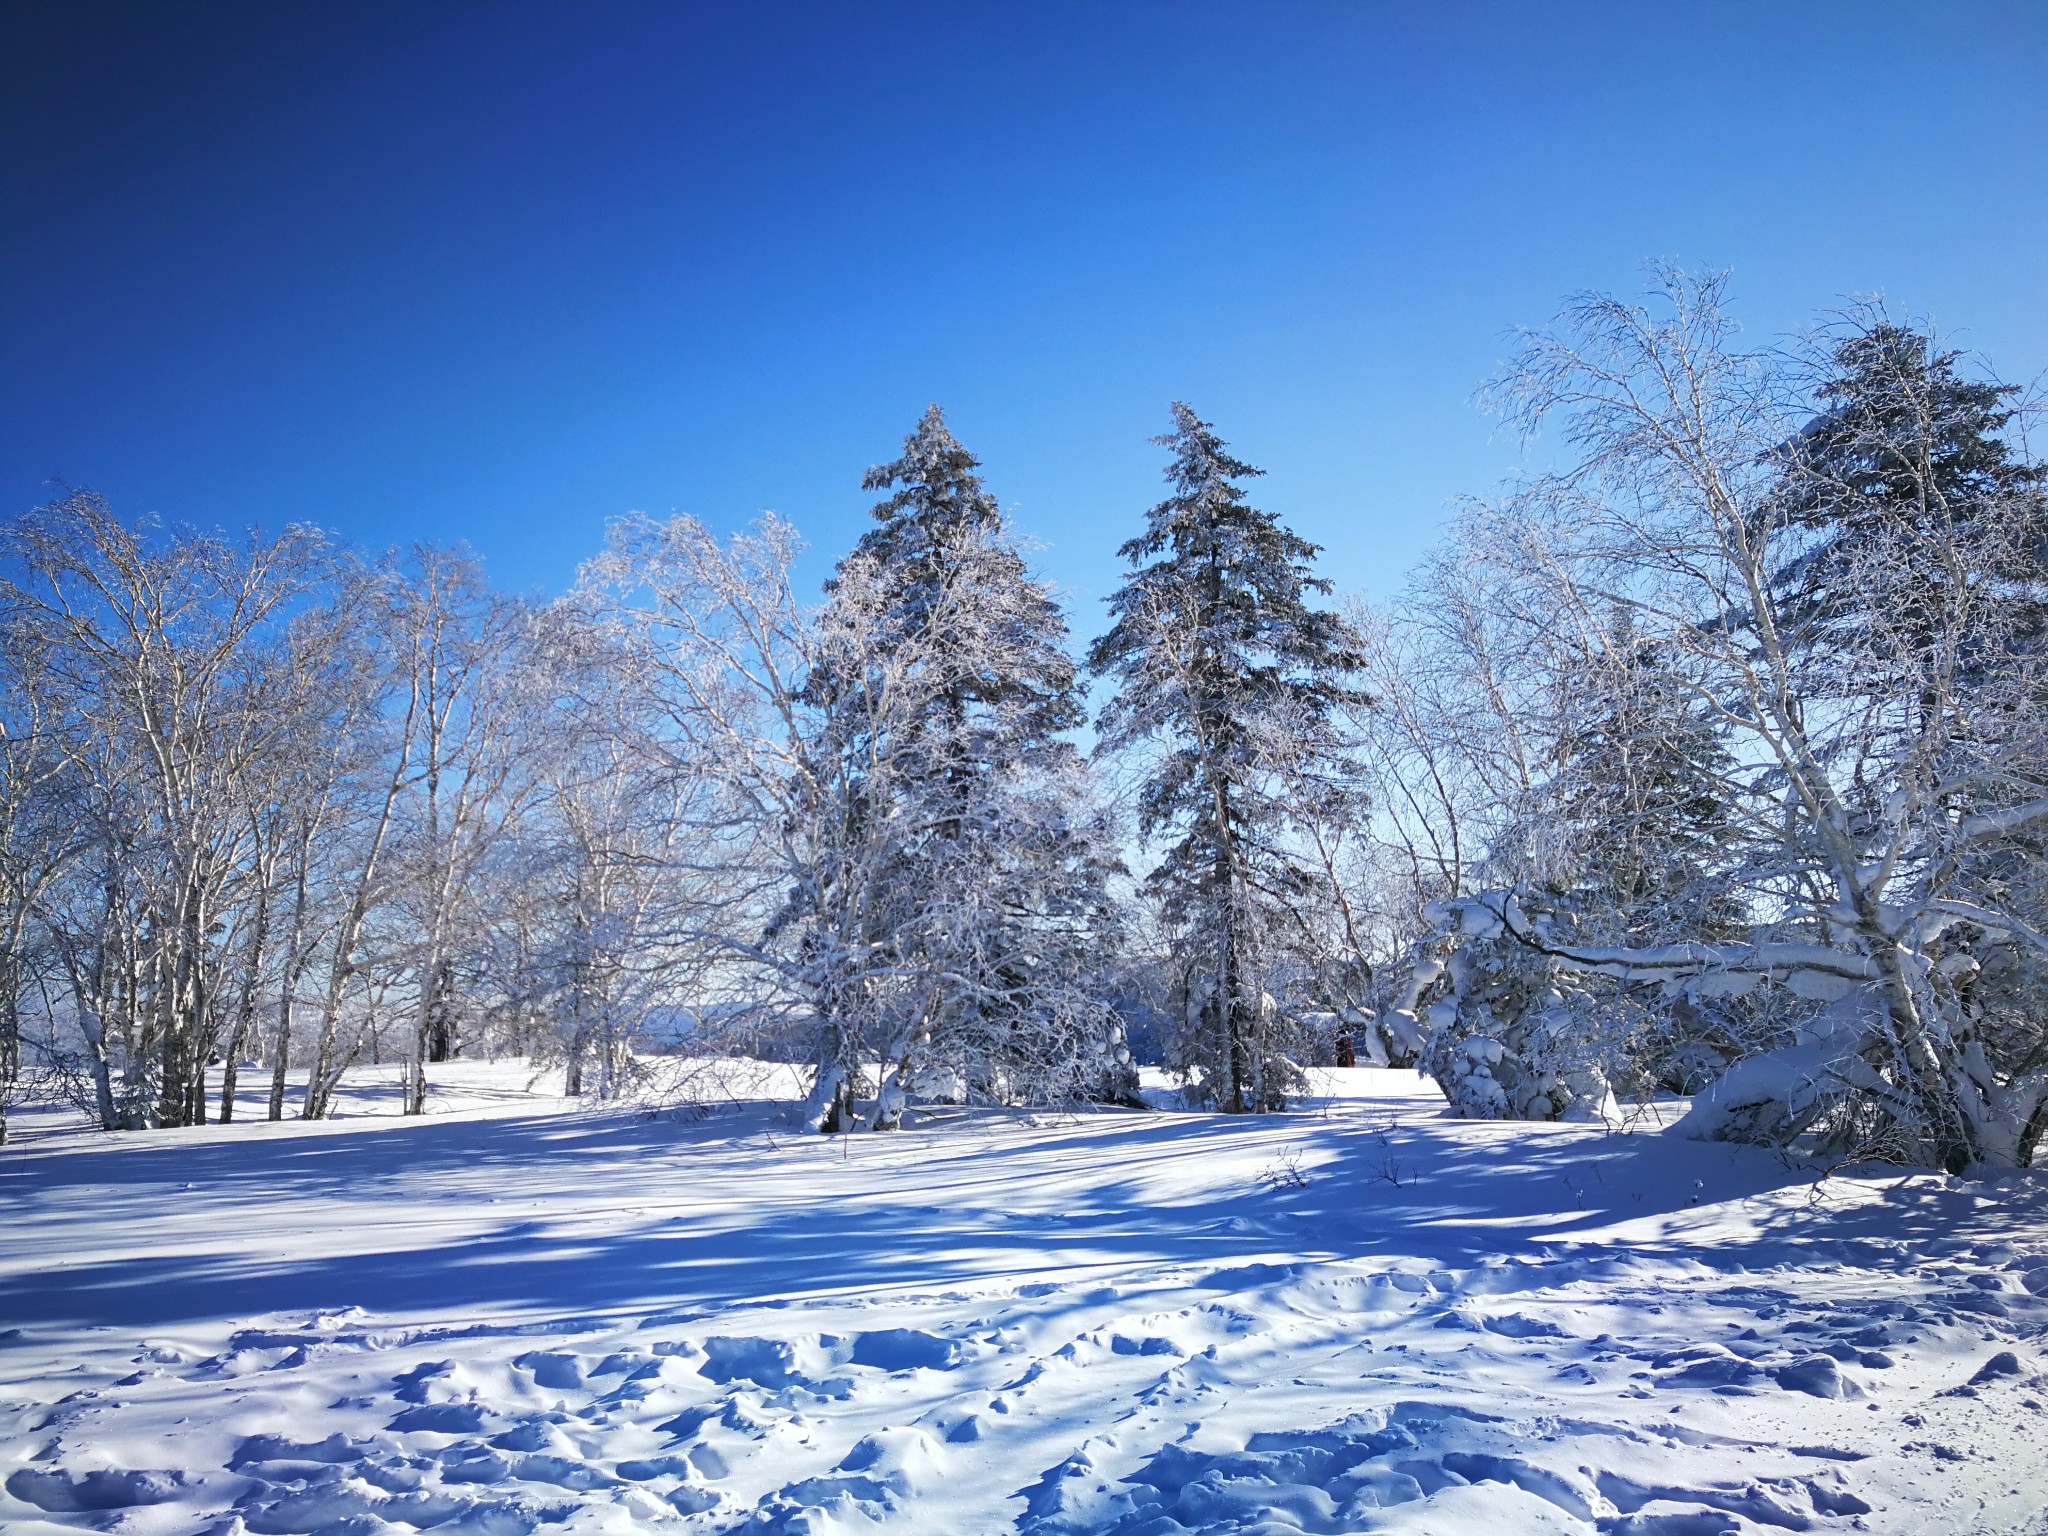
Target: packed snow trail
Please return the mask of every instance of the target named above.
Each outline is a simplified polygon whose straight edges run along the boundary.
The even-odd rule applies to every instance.
[[[2048,1529],[2048,1192],[2037,1174],[1981,1183],[1891,1171],[1831,1177],[1758,1151],[1572,1126],[1455,1122],[1409,1073],[1329,1073],[1316,1110],[1295,1116],[942,1114],[900,1134],[830,1140],[791,1134],[770,1105],[743,1102],[686,1114],[589,1113],[528,1092],[513,1068],[449,1070],[435,1115],[116,1136],[44,1129],[0,1158],[0,1527],[10,1532],[519,1533],[546,1531],[1064,1533],[1604,1533],[1608,1536],[1843,1530],[2037,1536]]]

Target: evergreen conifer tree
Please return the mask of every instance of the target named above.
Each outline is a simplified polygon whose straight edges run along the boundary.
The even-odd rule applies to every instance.
[[[937,404],[930,405],[896,461],[867,470],[862,489],[892,492],[870,510],[876,524],[857,543],[854,557],[873,561],[893,628],[907,641],[927,632],[946,595],[966,581],[976,584],[985,600],[976,607],[988,627],[951,647],[953,672],[934,700],[949,727],[983,716],[974,734],[988,751],[1022,750],[1052,742],[1084,720],[1074,660],[1066,653],[1066,622],[1049,590],[1033,578],[1014,544],[1000,506],[981,481],[978,461],[953,437]]]
[[[1149,511],[1145,531],[1121,547],[1130,575],[1109,602],[1115,623],[1089,651],[1092,671],[1117,679],[1117,692],[1099,718],[1100,750],[1115,753],[1154,741],[1163,749],[1142,790],[1140,812],[1144,835],[1175,837],[1148,881],[1175,936],[1176,960],[1186,991],[1178,1065],[1199,1092],[1232,1113],[1279,1109],[1300,1078],[1279,1037],[1281,1022],[1264,985],[1285,904],[1307,898],[1313,883],[1287,845],[1289,811],[1271,770],[1276,732],[1335,757],[1330,710],[1352,692],[1346,679],[1362,664],[1359,639],[1339,616],[1310,607],[1308,597],[1330,590],[1311,570],[1317,549],[1250,504],[1240,482],[1260,472],[1232,456],[1212,428],[1183,403],[1173,404],[1174,432],[1155,440],[1174,454],[1166,475],[1173,494]]]
[[[1085,718],[1064,619],[1050,589],[1032,577],[970,455],[932,406],[894,461],[868,471],[863,488],[890,493],[872,509],[876,522],[832,580],[826,623],[863,631],[856,667],[820,670],[812,694],[846,725],[835,734],[837,749],[888,767],[865,776],[851,814],[867,823],[880,852],[870,942],[895,954],[881,1048],[888,1068],[873,1124],[893,1126],[912,1083],[942,1071],[978,1097],[1044,1096],[1056,1078],[1080,1094],[1106,1075],[1083,1062],[1116,1052],[1112,1020],[1079,983],[1111,934],[1104,883],[1114,858],[1102,820],[1086,806],[1083,763],[1063,734]],[[865,738],[860,721],[886,722],[887,743]],[[894,692],[886,706],[870,696],[876,688]]]
[[[1720,736],[1658,654],[1623,628],[1611,655],[1587,666],[1572,680],[1580,697],[1566,702],[1570,725],[1559,745],[1557,772],[1541,792],[1539,819],[1557,827],[1563,845],[1556,883],[1582,893],[1607,942],[1658,943],[1723,940],[1737,935],[1746,921],[1739,894],[1730,888],[1723,865],[1735,833],[1729,803],[1732,760]]]
[[[1536,792],[1537,807],[1524,838],[1541,852],[1534,872],[1568,911],[1580,943],[1649,946],[1731,942],[1746,933],[1752,916],[1732,876],[1739,836],[1731,800],[1740,775],[1718,728],[1654,646],[1636,638],[1624,610],[1604,652],[1570,671],[1564,680],[1566,727],[1556,745],[1555,772]],[[1663,995],[1657,984],[1582,976],[1570,988],[1575,1026],[1549,1050],[1554,1060],[1596,1070],[1605,1083],[1688,1091],[1721,1070],[1738,1051],[1736,1020],[1744,1006]],[[1545,997],[1561,986],[1552,976]]]
[[[1817,650],[1835,645],[1867,619],[1872,570],[1884,572],[1887,603],[1900,619],[1931,635],[1953,582],[1987,577],[2021,584],[2014,597],[2028,608],[2007,621],[2037,639],[2048,617],[2033,589],[2048,562],[2048,467],[2020,459],[2002,434],[2015,415],[2016,386],[1962,377],[1958,351],[1939,349],[1927,334],[1878,316],[1836,344],[1830,374],[1817,390],[1825,408],[1786,449],[1782,491],[1772,513],[1810,538],[1776,578],[1780,599],[1801,643]],[[1948,568],[1958,550],[1966,552],[1975,568],[1959,573]]]

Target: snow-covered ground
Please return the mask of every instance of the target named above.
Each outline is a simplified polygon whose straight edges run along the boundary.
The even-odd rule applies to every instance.
[[[1197,1532],[1660,1533],[1858,1530],[2026,1536],[2048,1530],[2048,1188],[2037,1174],[1981,1183],[1885,1170],[1830,1177],[1760,1151],[1579,1127],[1446,1121],[1434,1090],[1408,1073],[1330,1072],[1311,1111],[1290,1116],[937,1114],[902,1134],[829,1140],[797,1134],[757,1094],[778,1074],[703,1080],[703,1110],[587,1112],[535,1091],[511,1065],[442,1068],[430,1117],[397,1119],[387,1073],[360,1073],[342,1120],[110,1136],[40,1124],[0,1157],[0,1523],[7,1532],[596,1532]]]

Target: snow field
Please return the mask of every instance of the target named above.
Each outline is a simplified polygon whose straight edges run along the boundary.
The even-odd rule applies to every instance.
[[[41,1127],[0,1159],[0,1526],[9,1532],[492,1533],[641,1531],[1063,1533],[1601,1533],[1605,1536],[1855,1530],[2033,1536],[2048,1528],[2048,1223],[2038,1175],[1974,1182],[1888,1171],[1830,1178],[1762,1152],[1587,1127],[1445,1121],[1434,1089],[1406,1073],[1326,1073],[1316,1109],[1288,1117],[935,1113],[902,1134],[829,1140],[796,1134],[755,1094],[780,1085],[780,1069],[704,1068],[694,1111],[584,1111],[540,1093],[511,1065],[446,1068],[428,1118],[396,1119],[377,1073],[363,1073],[349,1119],[117,1136]]]

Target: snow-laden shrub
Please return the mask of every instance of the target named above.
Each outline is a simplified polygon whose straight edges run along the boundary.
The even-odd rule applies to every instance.
[[[1930,1016],[1953,1012],[1961,1023],[1950,1043],[1969,1071],[1961,1104],[1944,1110],[1935,1059],[1903,1039],[1896,1004],[1868,961],[1852,952],[1786,939],[1621,948],[1586,943],[1565,898],[1496,890],[1431,905],[1432,935],[1417,949],[1403,1009],[1424,1037],[1420,1069],[1437,1081],[1455,1112],[1474,1118],[1585,1119],[1608,1114],[1615,1095],[1646,1096],[1685,1071],[1695,1104],[1674,1129],[1680,1136],[1803,1149],[1839,1157],[1924,1161],[1922,1129],[1946,1114],[1967,1118],[1988,1158],[2024,1166],[2038,1129],[2018,1089],[2002,1084],[1992,1056],[2005,1018],[2033,996],[2032,978],[1994,936],[1947,935],[1956,948],[1923,974]],[[2003,1142],[1986,1134],[2009,1126]]]
[[[1853,1108],[1855,1091],[1882,1084],[1863,1056],[1883,1018],[1882,1005],[1861,988],[1840,998],[1799,1027],[1790,1043],[1746,1057],[1703,1088],[1675,1130],[1681,1136],[1788,1147],[1810,1132],[1819,1132],[1824,1145],[1840,1151],[1851,1138],[1847,1125],[1837,1125]]]
[[[1554,958],[1514,937],[1482,902],[1434,903],[1428,914],[1438,933],[1418,951],[1408,998],[1391,1016],[1419,1034],[1423,1046],[1417,1068],[1436,1081],[1457,1113],[1464,1117],[1551,1120],[1596,1120],[1607,1113],[1614,1097],[1610,1074],[1640,1013],[1623,998],[1603,996],[1573,978]]]
[[[1780,976],[1734,972],[1711,978],[1751,1011],[1752,1024],[1776,1015],[1776,1030],[1758,1033],[1743,1056],[1696,1094],[1692,1108],[1674,1129],[1683,1136],[1800,1148],[1833,1157],[1923,1161],[1926,1147],[1917,1129],[1943,1114],[1939,1094],[1931,1088],[1932,1058],[1923,1054],[1921,1073],[1901,1072],[1896,1064],[1913,1058],[1902,1048],[1897,1019],[1883,985],[1794,969]],[[2007,1014],[2036,1000],[2033,977],[1996,938],[1978,935],[1978,954],[1958,948],[1929,969],[1929,993],[1948,996],[1961,1024],[1949,1043],[1966,1068],[1962,1103],[1947,1112],[1968,1117],[1988,1163],[2026,1167],[2041,1129],[2042,1110],[2028,1099],[2028,1084],[2002,1082],[1995,1053],[2011,1036]]]

